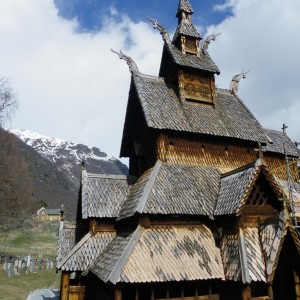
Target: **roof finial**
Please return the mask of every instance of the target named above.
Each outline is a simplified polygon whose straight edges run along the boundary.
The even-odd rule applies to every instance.
[[[162,35],[163,41],[169,44],[171,43],[171,42],[168,31],[161,25],[155,20],[149,17],[148,16],[148,20],[152,23],[154,29],[158,29],[159,30],[161,35]]]
[[[216,34],[215,33],[211,34],[212,35],[207,36],[203,42],[202,48],[205,50],[207,50],[209,45],[211,41],[215,41],[217,36],[221,34],[221,32]]]
[[[258,157],[256,161],[255,166],[257,167],[262,165],[267,166],[267,164],[264,158],[264,152],[266,152],[266,151],[262,146],[260,142],[258,142],[258,148],[254,148],[254,152],[255,150],[258,154]]]
[[[179,17],[181,12],[183,11],[190,14],[193,14],[193,10],[191,5],[189,1],[190,0],[179,0],[179,3],[177,12],[176,17]]]
[[[129,69],[132,74],[139,74],[139,70],[135,62],[131,57],[126,55],[120,50],[120,52],[114,51],[116,50],[111,49],[111,51],[119,56],[119,58],[125,60],[129,67]]]
[[[283,124],[282,130],[285,135],[286,133],[286,129],[289,127],[285,124]]]
[[[174,35],[172,41],[184,54],[187,53],[195,55],[195,54],[199,55],[198,51],[199,42],[202,38],[195,25],[193,24],[192,19],[193,10],[188,0],[180,0],[179,3],[177,12],[176,16],[178,19],[178,25]],[[184,51],[187,45],[188,51]]]
[[[239,87],[239,82],[241,78],[245,79],[247,74],[251,71],[250,70],[246,71],[242,70],[242,72],[236,75],[234,75],[231,81],[230,89],[232,93],[236,95]]]

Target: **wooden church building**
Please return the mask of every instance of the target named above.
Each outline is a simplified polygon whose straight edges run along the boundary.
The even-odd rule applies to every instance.
[[[221,72],[208,54],[208,45],[213,36],[203,41],[192,20],[193,10],[188,0],[180,0],[177,12],[178,26],[172,40],[164,27],[152,20],[154,27],[160,31],[164,43],[159,76],[151,76],[140,73],[133,59],[121,52],[117,54],[129,64],[131,80],[120,155],[130,159],[128,176],[88,174],[83,165],[77,224],[75,228],[61,226],[57,269],[62,271],[61,300],[85,299],[114,300],[203,300],[266,299],[285,300],[300,299],[300,244],[297,229],[297,221],[300,199],[300,190],[297,164],[300,152],[284,132],[264,129],[238,96],[237,87],[239,76],[234,77],[230,89],[215,88],[215,76]]]

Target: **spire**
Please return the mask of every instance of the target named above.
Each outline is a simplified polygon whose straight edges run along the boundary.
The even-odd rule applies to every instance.
[[[193,10],[191,5],[188,0],[180,0],[179,3],[177,12],[176,17],[178,18],[181,14],[182,11],[187,12],[185,13],[193,14]]]
[[[173,39],[173,43],[181,50],[183,54],[190,53],[199,56],[200,47],[199,49],[199,43],[202,38],[192,21],[193,10],[188,0],[179,0],[178,10],[176,16],[178,19],[178,25],[175,33]]]

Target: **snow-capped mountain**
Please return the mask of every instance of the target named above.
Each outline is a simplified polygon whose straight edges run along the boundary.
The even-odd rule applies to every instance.
[[[31,179],[34,187],[34,192],[33,196],[36,200],[37,205],[45,206],[46,205],[50,208],[59,208],[62,203],[65,207],[66,215],[67,220],[74,220],[76,216],[78,195],[79,191],[82,161],[84,161],[87,171],[91,173],[120,175],[128,172],[128,167],[114,157],[109,156],[98,148],[64,141],[60,139],[45,136],[26,130],[10,129],[4,132],[20,143],[14,143],[18,149],[17,151],[28,167],[28,175]]]
[[[106,154],[96,147],[92,147],[92,148],[82,144],[77,144],[72,142],[68,142],[58,138],[50,137],[41,135],[41,134],[26,130],[9,129],[8,131],[16,136],[29,146],[30,146],[35,150],[43,157],[56,165],[60,171],[66,172],[66,173],[71,181],[77,180],[80,176],[80,165],[84,160],[86,168],[90,172],[95,173],[118,174],[123,174],[127,172],[127,166],[123,164],[115,158]]]

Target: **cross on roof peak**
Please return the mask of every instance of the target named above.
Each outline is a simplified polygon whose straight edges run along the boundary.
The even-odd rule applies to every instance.
[[[285,135],[286,133],[286,129],[289,127],[285,124],[283,124],[282,130]]]
[[[258,148],[255,148],[254,151],[258,152],[258,158],[263,159],[264,157],[263,153],[267,151],[262,147],[262,146],[260,142],[258,144]]]

